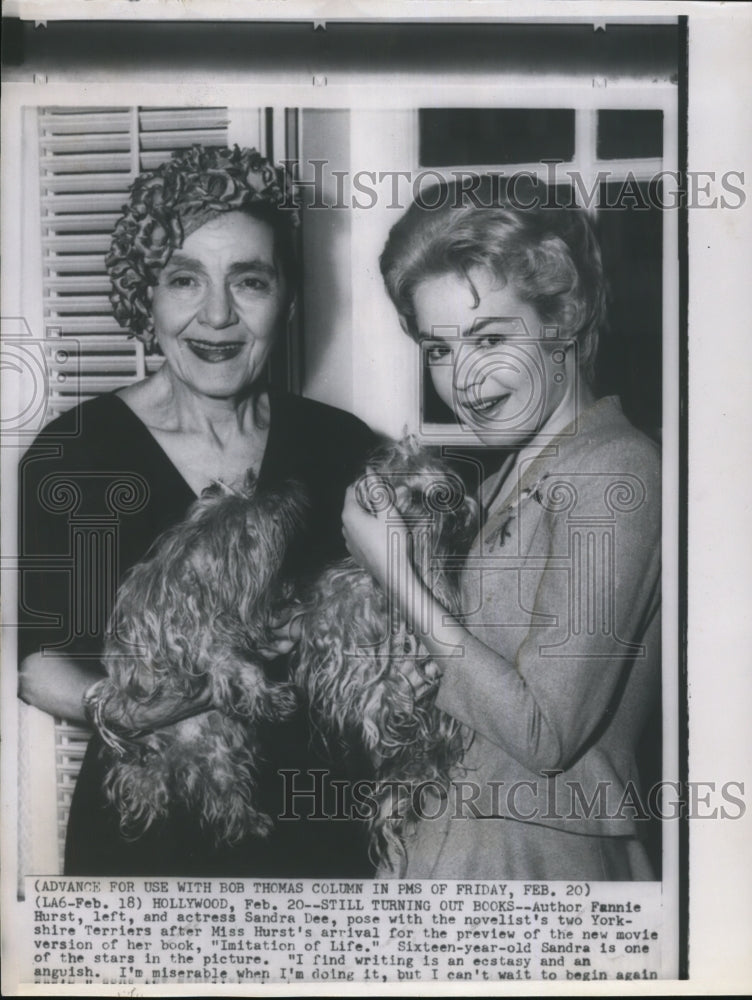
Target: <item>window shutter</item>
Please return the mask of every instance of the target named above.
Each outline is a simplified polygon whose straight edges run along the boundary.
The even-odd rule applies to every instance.
[[[224,108],[46,108],[39,110],[39,141],[43,275],[42,280],[45,335],[49,339],[50,401],[48,412],[50,419],[76,403],[143,377],[158,368],[162,358],[144,355],[143,346],[124,332],[112,315],[109,299],[110,284],[103,264],[112,231],[126,201],[129,186],[140,171],[158,166],[176,149],[189,147],[197,142],[209,147],[228,145],[228,110]]]

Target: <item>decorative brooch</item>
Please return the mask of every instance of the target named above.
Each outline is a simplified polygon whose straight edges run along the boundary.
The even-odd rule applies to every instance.
[[[490,551],[495,547],[501,548],[507,539],[511,537],[511,524],[519,514],[519,510],[524,502],[532,498],[540,505],[542,504],[542,487],[549,474],[545,473],[533,484],[521,490],[517,498],[506,508],[507,516],[485,539],[485,545]]]

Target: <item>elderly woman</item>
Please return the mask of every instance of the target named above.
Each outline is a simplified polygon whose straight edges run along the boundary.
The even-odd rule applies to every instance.
[[[428,592],[418,575],[392,572],[385,539],[385,515],[365,513],[351,490],[342,517],[352,555],[388,588],[434,658],[434,672],[407,670],[414,687],[437,684],[437,706],[466,726],[468,749],[448,802],[424,798],[422,818],[407,845],[407,877],[502,879],[646,879],[653,876],[640,836],[640,819],[648,819],[638,795],[636,753],[660,678],[660,461],[657,447],[627,422],[615,397],[595,399],[591,381],[605,299],[599,247],[584,213],[554,208],[518,208],[497,198],[487,178],[473,203],[464,204],[459,188],[429,193],[425,207],[415,203],[392,230],[381,259],[382,273],[404,329],[425,350],[433,386],[458,420],[485,448],[510,449],[506,461],[481,484],[483,523],[463,569],[463,614],[454,619]]]
[[[68,720],[83,720],[83,695],[102,675],[100,655],[108,608],[105,598],[163,531],[179,522],[202,489],[217,479],[232,486],[252,468],[262,489],[292,479],[303,485],[308,499],[307,517],[287,556],[290,576],[304,577],[344,554],[340,516],[345,491],[375,441],[367,427],[345,412],[271,389],[264,378],[269,354],[295,306],[297,216],[287,202],[282,176],[254,150],[192,148],[136,180],[106,261],[113,286],[112,301],[117,321],[165,359],[156,374],[113,393],[97,397],[56,419],[41,433],[21,464],[21,553],[35,559],[41,571],[25,573],[22,604],[20,696],[33,705]],[[107,873],[360,874],[369,871],[357,837],[346,823],[282,823],[265,845],[255,841],[221,853],[183,823],[154,829],[132,844],[120,836],[117,819],[103,802],[101,748],[93,738],[82,769],[71,810],[66,861],[67,872]],[[304,724],[299,717],[292,726],[280,726],[269,751],[275,765],[302,770],[298,787],[310,787],[305,773],[312,766]],[[206,706],[194,704],[144,706],[141,726],[156,726]],[[103,525],[100,544],[70,552],[70,523],[82,519]],[[276,815],[284,811],[283,790],[271,767],[267,792]],[[57,502],[46,486],[53,482],[77,492],[76,510]],[[117,523],[115,548],[106,553],[105,535]],[[68,574],[53,571],[71,555],[76,564]],[[115,503],[119,483],[125,490],[123,504]],[[279,651],[290,646],[282,630]]]

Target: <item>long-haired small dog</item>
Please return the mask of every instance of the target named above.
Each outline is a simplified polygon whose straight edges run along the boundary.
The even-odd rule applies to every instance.
[[[349,558],[327,569],[316,581],[301,620],[301,639],[296,652],[295,679],[306,696],[312,725],[331,755],[354,759],[365,756],[373,770],[373,796],[368,819],[372,857],[379,867],[399,871],[405,860],[404,838],[410,823],[417,818],[414,796],[425,782],[445,790],[463,755],[466,732],[458,721],[434,707],[438,680],[417,696],[399,666],[409,657],[429,681],[430,656],[405,625],[374,578]],[[450,612],[459,612],[458,578],[463,558],[475,532],[478,509],[456,473],[409,438],[377,451],[358,485],[357,498],[365,510],[396,510],[409,527],[413,541],[412,563],[429,589]]]
[[[255,789],[262,756],[257,724],[289,718],[298,706],[298,695],[291,684],[270,679],[258,650],[268,642],[275,609],[289,597],[279,576],[287,546],[300,521],[305,501],[293,483],[278,491],[257,491],[255,477],[249,472],[243,487],[236,490],[219,483],[209,487],[191,507],[185,520],[160,537],[142,562],[133,567],[119,589],[103,653],[108,676],[89,691],[87,711],[111,754],[104,790],[119,812],[123,834],[135,838],[177,806],[195,817],[217,843],[235,844],[247,834],[264,837],[272,830],[272,819],[259,809]],[[166,726],[139,732],[133,724],[133,710],[145,705],[180,706],[200,697],[209,709]]]

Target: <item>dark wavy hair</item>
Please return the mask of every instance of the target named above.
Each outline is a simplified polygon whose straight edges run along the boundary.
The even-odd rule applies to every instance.
[[[116,226],[105,262],[112,284],[110,299],[117,322],[152,350],[155,344],[148,291],[158,282],[160,272],[187,236],[205,223],[227,212],[240,211],[269,224],[274,231],[275,251],[291,296],[297,267],[295,230],[299,222],[286,175],[253,149],[227,148],[207,148],[196,145],[189,149],[173,153],[172,158],[153,170],[140,174],[130,188],[130,197]]]
[[[474,199],[465,198],[460,184],[441,184],[425,193],[392,228],[380,259],[382,276],[406,331],[417,340],[413,298],[416,287],[425,279],[453,273],[466,279],[475,293],[469,273],[474,268],[486,268],[504,281],[511,281],[518,296],[533,306],[546,324],[558,326],[560,338],[577,341],[580,370],[589,381],[593,380],[599,333],[606,322],[606,292],[600,248],[586,215],[581,209],[543,206],[523,207],[501,197],[492,177],[488,174],[473,191]]]

